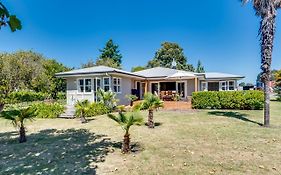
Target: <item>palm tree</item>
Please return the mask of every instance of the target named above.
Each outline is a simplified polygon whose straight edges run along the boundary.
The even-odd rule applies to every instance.
[[[162,107],[163,107],[163,102],[158,96],[154,95],[151,93],[147,93],[144,95],[144,99],[142,103],[142,107],[140,108],[144,109],[148,109],[148,120],[147,124],[149,128],[154,128],[153,113],[154,110],[159,108]]]
[[[274,36],[275,38],[276,21],[277,9],[281,7],[281,0],[241,0],[243,3],[252,2],[257,16],[261,17],[259,33],[261,44],[260,42],[261,50],[261,79],[264,84],[264,94],[265,98],[264,109],[264,125],[265,127],[269,127],[270,123],[270,94],[269,85],[271,70],[272,55]]]
[[[104,104],[106,106],[112,111],[117,105],[116,93],[115,93],[111,91],[104,91],[103,89],[99,89],[97,92],[97,96],[100,103]]]
[[[26,137],[26,133],[24,124],[26,120],[32,120],[35,116],[35,114],[33,110],[29,107],[28,108],[18,109],[11,110],[7,111],[2,111],[1,113],[1,117],[12,121],[12,123],[15,127],[19,128],[19,143],[22,143],[27,141]]]
[[[130,136],[129,131],[131,126],[136,125],[141,125],[143,121],[143,118],[139,115],[140,114],[136,112],[133,112],[129,113],[118,113],[118,115],[116,116],[112,114],[108,114],[108,117],[113,120],[117,122],[122,128],[125,132],[122,147],[122,151],[123,153],[127,153],[130,152]]]
[[[75,105],[76,110],[75,111],[75,116],[80,117],[81,123],[85,123],[87,122],[86,117],[88,117],[91,106],[90,102],[87,100],[83,100],[85,101],[77,101],[77,103]]]
[[[6,7],[0,2],[0,30],[2,26],[9,26],[9,27],[13,33],[14,32],[17,30],[21,30],[22,27],[21,22],[15,15],[10,15],[10,14]]]

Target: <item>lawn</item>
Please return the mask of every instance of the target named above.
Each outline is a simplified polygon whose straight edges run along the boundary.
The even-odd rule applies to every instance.
[[[27,123],[28,141],[22,144],[17,143],[17,134],[9,121],[0,119],[0,174],[120,174],[124,175],[145,174],[267,174],[281,174],[281,102],[272,102],[272,128],[264,128],[259,125],[263,120],[263,111],[227,111],[215,110],[209,111],[205,110],[199,111],[160,111],[155,113],[155,120],[159,125],[154,129],[149,129],[145,126],[132,126],[131,133],[134,152],[128,155],[121,154],[120,149],[123,133],[119,126],[105,116],[94,117],[88,124],[81,124],[78,119],[71,120],[59,119],[40,119]],[[146,111],[142,114],[146,117]]]

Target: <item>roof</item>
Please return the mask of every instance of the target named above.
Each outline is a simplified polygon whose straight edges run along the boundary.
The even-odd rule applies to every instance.
[[[136,74],[144,77],[151,78],[170,77],[177,73],[182,72],[190,73],[194,75],[196,75],[192,72],[190,72],[179,70],[173,69],[160,67],[156,67],[154,68],[148,69],[136,72],[133,72]]]
[[[244,76],[231,74],[226,73],[212,72],[208,72],[204,73],[200,73],[196,75],[205,75],[203,76],[207,79],[215,79],[230,78],[244,78]]]
[[[118,69],[105,66],[95,66],[93,67],[85,68],[81,69],[73,70],[65,72],[57,73],[56,76],[61,77],[67,76],[80,75],[91,74],[108,73],[117,73],[129,75],[134,76],[140,76],[133,73]]]
[[[182,74],[198,76],[204,76],[205,79],[222,79],[231,78],[240,79],[244,78],[244,76],[225,73],[212,72],[202,73],[197,73],[180,70],[173,69],[160,67],[157,67],[144,70],[135,72],[130,72],[118,69],[105,66],[93,66],[95,67],[91,67],[82,69],[73,70],[65,72],[57,73],[56,76],[59,77],[64,77],[82,75],[96,74],[111,73],[117,73],[132,76],[144,78],[170,78],[178,74]]]

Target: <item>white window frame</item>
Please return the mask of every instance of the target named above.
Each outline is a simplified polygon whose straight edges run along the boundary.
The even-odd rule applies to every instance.
[[[78,94],[91,94],[93,91],[93,79],[91,78],[79,78],[76,80],[77,84],[77,90]],[[91,82],[90,87],[91,91],[90,92],[86,92],[86,80],[90,80]],[[83,91],[80,91],[80,86],[81,88],[80,81],[81,80],[83,80]]]
[[[112,81],[113,87],[113,92],[118,93],[116,94],[121,94],[122,92],[121,88],[122,86],[121,87],[122,83],[122,78],[117,77],[113,77]],[[116,90],[115,92],[115,88],[116,86]],[[116,82],[116,83],[113,82],[117,81]]]
[[[227,91],[228,89],[228,85],[227,81],[220,81],[220,83],[219,81],[220,91]],[[226,89],[223,90],[223,82],[225,84],[224,87]]]
[[[234,91],[236,89],[235,86],[235,81],[234,80],[230,80],[229,82],[228,80],[228,90],[230,91]],[[230,82],[233,82],[233,90],[230,90],[230,84],[229,86]]]
[[[201,91],[208,91],[208,82],[201,82]],[[204,87],[205,84],[205,89]]]
[[[105,91],[105,87],[109,87],[108,91],[111,91],[111,78],[109,77],[103,77],[103,90]],[[107,79],[109,80],[108,83],[109,84],[106,84],[104,83],[106,78]]]

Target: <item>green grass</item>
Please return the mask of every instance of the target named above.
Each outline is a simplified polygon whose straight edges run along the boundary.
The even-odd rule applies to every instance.
[[[233,111],[209,110],[182,112],[178,111],[160,111],[155,113],[155,121],[160,123],[155,129],[149,129],[145,126],[135,126],[131,128],[131,138],[136,152],[126,155],[121,154],[120,148],[123,134],[122,129],[113,121],[104,116],[97,117],[86,124],[81,124],[79,119],[70,120],[58,119],[39,119],[26,125],[28,130],[27,143],[19,144],[17,140],[17,134],[8,121],[0,119],[0,174],[107,174],[120,174],[124,175],[147,174],[269,174],[281,174],[281,114],[281,102],[272,102],[272,109],[271,128],[266,128],[259,126],[263,121],[263,111]],[[143,112],[145,118],[147,113]]]

